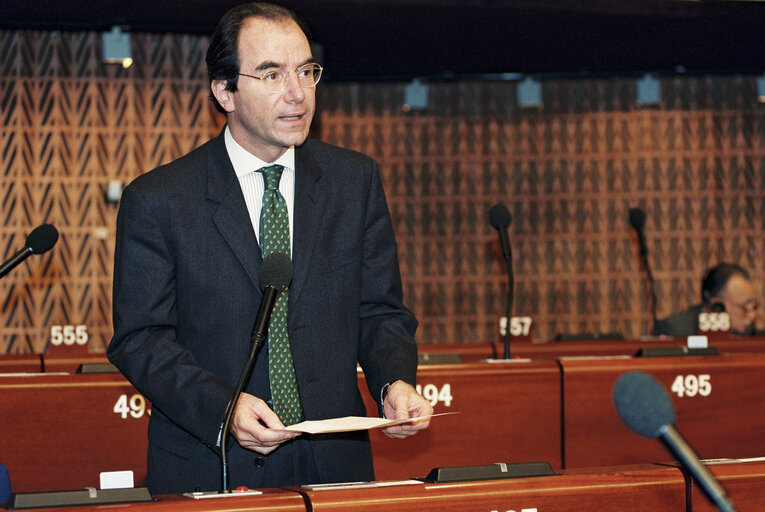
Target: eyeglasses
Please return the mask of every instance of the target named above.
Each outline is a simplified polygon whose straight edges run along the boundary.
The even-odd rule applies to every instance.
[[[739,303],[728,299],[727,302],[736,307],[746,314],[751,312],[755,312],[759,309],[760,305],[756,299],[752,299],[747,301],[743,303]]]
[[[299,85],[304,88],[310,88],[316,86],[322,76],[323,67],[316,63],[307,63],[291,71],[278,68],[267,69],[261,76],[256,76],[244,73],[237,73],[240,75],[256,79],[261,81],[268,92],[274,94],[282,92],[287,88],[291,72],[294,71]]]

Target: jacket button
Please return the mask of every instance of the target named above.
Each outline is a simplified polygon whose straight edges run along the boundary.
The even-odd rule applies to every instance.
[[[256,467],[260,468],[264,466],[266,461],[264,457],[260,456],[258,456],[257,458],[256,456],[254,463]]]

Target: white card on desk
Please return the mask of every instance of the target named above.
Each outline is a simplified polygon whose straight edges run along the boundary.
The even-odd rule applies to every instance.
[[[100,472],[100,489],[109,489],[134,488],[134,475],[132,470],[126,471]]]

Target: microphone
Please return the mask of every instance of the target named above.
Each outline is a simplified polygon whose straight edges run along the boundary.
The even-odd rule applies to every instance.
[[[511,261],[511,250],[507,230],[512,221],[512,217],[509,211],[505,205],[501,203],[497,203],[490,208],[489,215],[490,224],[499,231],[500,242],[504,258],[509,264]]]
[[[274,252],[266,256],[261,265],[258,278],[262,296],[251,335],[251,349],[248,357],[232,398],[227,405],[221,429],[221,439],[220,443],[221,453],[222,483],[222,492],[229,492],[229,481],[226,444],[230,423],[238,400],[251,374],[257,354],[267,337],[268,327],[273,309],[279,293],[283,292],[289,285],[292,279],[293,269],[290,257],[286,254],[281,252]]]
[[[505,205],[501,203],[497,203],[489,209],[489,220],[491,225],[498,231],[504,259],[505,259],[508,277],[508,289],[506,313],[507,322],[504,343],[504,358],[509,360],[510,356],[509,342],[511,318],[514,292],[514,278],[512,264],[512,255],[510,243],[507,230],[513,218]]]
[[[648,253],[643,229],[647,215],[643,209],[637,207],[629,209],[628,213],[629,217],[629,222],[632,227],[637,233],[640,258],[646,272],[649,288],[649,296],[651,300],[650,310],[652,321],[652,325],[656,325],[657,316],[656,311],[657,303],[654,280],[648,259]]]
[[[19,264],[32,254],[41,254],[51,249],[58,240],[59,234],[56,228],[50,224],[42,224],[33,230],[26,238],[25,247],[16,252],[13,256],[4,262],[0,267],[0,279],[4,276]]]
[[[636,433],[647,438],[659,438],[665,446],[691,475],[707,497],[722,512],[735,512],[733,505],[727,497],[726,492],[715,478],[701,462],[693,450],[673,425],[675,421],[675,410],[668,395],[660,383],[650,375],[640,371],[631,371],[620,376],[613,387],[613,399],[616,410],[625,424]]]

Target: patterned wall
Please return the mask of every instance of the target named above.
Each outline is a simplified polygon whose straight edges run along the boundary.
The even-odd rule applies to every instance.
[[[314,132],[324,140],[368,153],[380,163],[397,234],[406,298],[420,320],[419,343],[475,343],[496,339],[496,322],[505,310],[506,279],[497,233],[488,223],[488,208],[504,201],[514,216],[510,232],[516,284],[514,313],[534,316],[536,338],[549,339],[560,333],[620,332],[629,337],[647,334],[651,324],[644,274],[638,262],[636,238],[627,221],[627,209],[638,205],[648,213],[645,229],[657,291],[659,317],[697,300],[699,279],[707,266],[719,260],[735,261],[751,269],[759,290],[763,288],[765,216],[765,114],[757,101],[753,76],[680,76],[662,78],[662,104],[653,108],[636,108],[634,77],[551,79],[543,83],[544,108],[521,109],[515,103],[515,82],[459,81],[429,84],[428,109],[404,112],[404,83],[321,83],[318,90],[319,113]],[[31,257],[0,281],[0,354],[46,351],[51,325],[86,324],[94,350],[102,351],[111,336],[111,277],[116,206],[105,201],[104,191],[109,180],[126,182],[146,170],[181,155],[219,131],[223,120],[208,103],[204,63],[207,38],[178,35],[132,34],[134,65],[127,70],[100,62],[100,33],[0,31],[0,244],[4,260],[24,245],[25,236],[41,222],[54,223],[62,237],[50,253]]]

